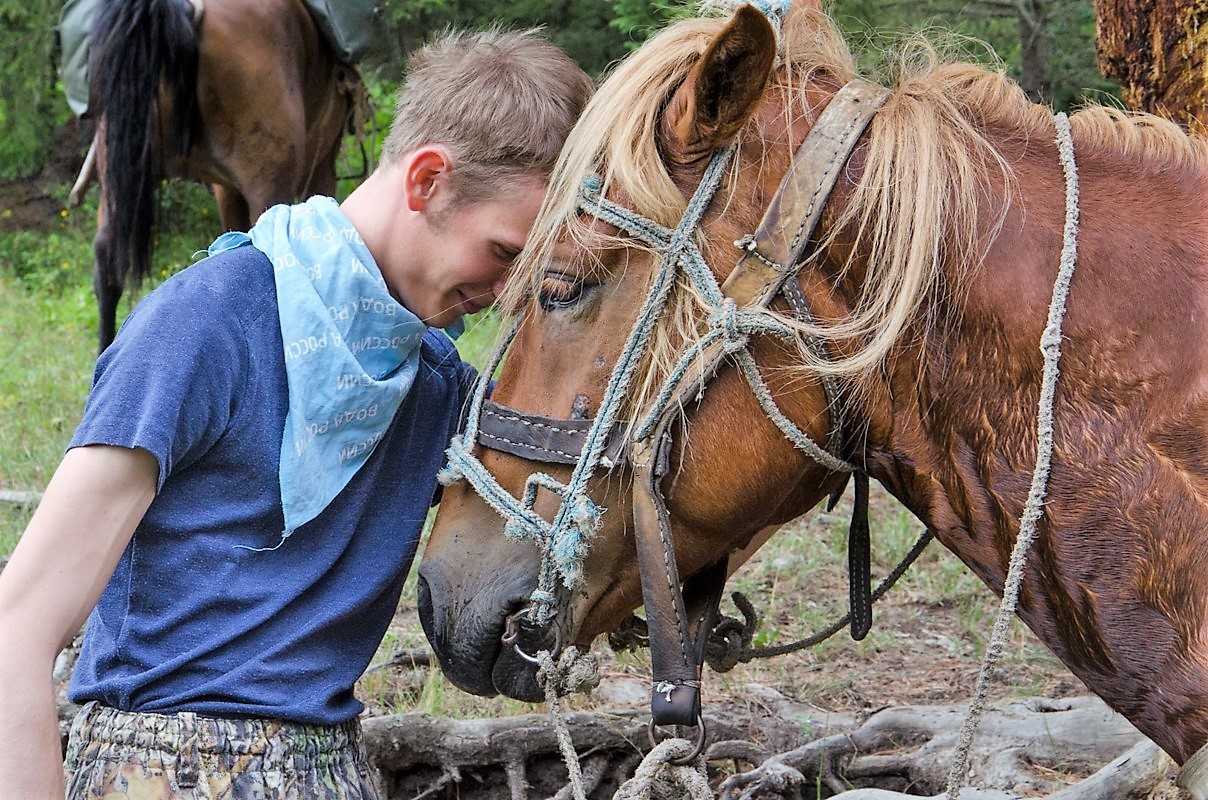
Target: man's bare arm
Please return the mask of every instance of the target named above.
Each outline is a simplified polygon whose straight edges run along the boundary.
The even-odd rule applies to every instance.
[[[0,683],[6,699],[0,706],[0,785],[15,798],[63,798],[62,765],[56,707],[51,676],[54,660],[87,618],[155,494],[158,464],[146,450],[101,446],[70,449],[51,480],[43,498],[0,577]]]

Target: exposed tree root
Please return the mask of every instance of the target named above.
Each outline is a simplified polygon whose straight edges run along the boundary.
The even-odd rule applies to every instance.
[[[942,796],[966,709],[956,706],[908,706],[884,709],[859,722],[843,716],[825,718],[762,688],[763,711],[721,711],[705,716],[713,743],[706,751],[711,782],[720,796],[732,800],[769,800],[773,798],[832,798],[836,800],[894,800]],[[1144,798],[1174,800],[1180,795],[1168,785],[1174,762],[1099,700],[1089,696],[1064,700],[1030,699],[988,708],[974,740],[970,774],[960,800],[1003,800],[1022,797],[1073,800]],[[365,720],[366,742],[390,798],[509,798],[513,800],[567,800],[571,798],[552,723],[546,715],[460,721],[411,714]],[[594,800],[607,800],[632,773],[650,746],[642,711],[611,714],[576,713],[565,715],[583,771],[586,795]]]

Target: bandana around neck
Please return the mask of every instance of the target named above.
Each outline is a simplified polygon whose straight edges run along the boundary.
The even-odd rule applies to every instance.
[[[267,255],[273,265],[288,387],[289,403],[281,446],[279,475],[285,524],[280,546],[296,529],[318,516],[361,468],[384,435],[416,376],[425,324],[391,296],[370,251],[333,198],[319,196],[297,205],[278,205],[266,210],[248,233],[230,232],[218,237],[208,250],[210,255],[250,243]]]

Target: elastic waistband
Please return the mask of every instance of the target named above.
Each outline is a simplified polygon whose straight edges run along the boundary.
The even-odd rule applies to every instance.
[[[121,711],[92,701],[81,708],[73,724],[72,736],[81,740],[110,744],[141,750],[179,750],[186,746],[194,752],[239,755],[256,755],[271,758],[288,756],[309,758],[361,747],[361,728],[357,719],[335,726],[297,724],[281,720],[253,718],[213,718],[187,712],[168,714]]]

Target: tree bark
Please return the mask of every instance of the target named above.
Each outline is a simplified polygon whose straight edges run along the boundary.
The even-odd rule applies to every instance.
[[[1121,83],[1123,100],[1131,108],[1167,117],[1194,133],[1208,131],[1208,0],[1094,0],[1097,26],[1096,44],[1099,69],[1104,76]]]
[[[1047,27],[1048,23],[1046,4],[1045,0],[1019,0],[1016,4],[1021,48],[1020,85],[1034,102],[1048,103],[1052,100],[1052,73],[1049,60]]]

